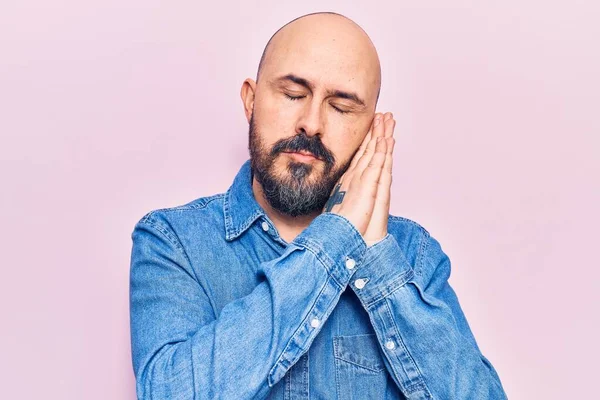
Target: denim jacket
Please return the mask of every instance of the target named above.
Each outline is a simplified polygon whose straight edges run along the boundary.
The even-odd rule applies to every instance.
[[[389,216],[387,237],[370,247],[348,219],[328,211],[319,215],[290,243],[285,241],[255,199],[251,188],[250,160],[245,161],[227,192],[203,197],[180,206],[150,211],[133,228],[130,273],[130,311],[132,358],[138,399],[439,399],[507,399],[498,375],[489,360],[481,353],[449,281],[452,264],[437,240],[416,222],[397,216]]]

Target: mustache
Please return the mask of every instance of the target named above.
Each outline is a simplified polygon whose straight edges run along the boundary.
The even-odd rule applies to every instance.
[[[306,133],[303,132],[290,138],[278,140],[272,147],[270,154],[273,157],[282,152],[298,152],[303,151],[312,153],[316,157],[322,160],[327,164],[331,165],[334,163],[335,159],[331,152],[325,147],[318,136],[309,137]]]

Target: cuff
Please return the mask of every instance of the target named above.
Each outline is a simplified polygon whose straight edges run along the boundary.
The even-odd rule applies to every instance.
[[[316,217],[307,228],[298,235],[291,243],[307,249],[315,255],[339,284],[341,288],[345,288],[354,273],[362,262],[366,252],[367,246],[361,234],[349,220],[341,215],[329,212],[324,212]]]
[[[365,253],[362,263],[352,278],[350,285],[365,307],[387,296],[410,280],[414,275],[414,270],[407,260],[395,237],[389,232],[383,239],[370,246]]]

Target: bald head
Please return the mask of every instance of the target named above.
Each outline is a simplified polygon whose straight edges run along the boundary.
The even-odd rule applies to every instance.
[[[352,20],[340,14],[332,12],[318,12],[301,16],[289,22],[276,31],[270,39],[264,49],[259,63],[256,80],[258,84],[264,69],[271,69],[272,64],[280,62],[291,53],[301,51],[308,55],[319,56],[318,52],[308,52],[304,50],[317,48],[332,55],[339,55],[339,64],[354,64],[355,68],[357,62],[365,68],[360,71],[368,75],[369,84],[376,88],[375,106],[379,98],[381,83],[381,69],[379,59],[374,45],[364,30]],[[347,79],[354,79],[350,75]],[[347,71],[352,73],[351,68]]]

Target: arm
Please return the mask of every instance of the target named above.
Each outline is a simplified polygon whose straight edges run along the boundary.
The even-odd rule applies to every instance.
[[[384,354],[384,361],[395,382],[408,399],[417,398],[476,400],[507,398],[498,375],[489,360],[481,353],[454,291],[448,282],[451,271],[451,263],[438,242],[424,229],[422,246],[414,270],[408,263],[394,236],[389,234],[380,242],[368,248],[363,265],[352,278],[366,277],[370,279],[362,289],[350,284],[369,314]]]
[[[263,398],[305,352],[334,308],[354,271],[345,267],[346,256],[360,261],[367,247],[360,234],[346,218],[332,213],[321,214],[291,243],[280,257],[260,265],[261,282],[251,293],[227,304],[217,316],[175,232],[171,229],[163,214],[151,212],[136,224],[132,234],[133,242],[130,275],[130,308],[132,352],[137,394],[140,399],[200,399],[217,398],[256,399]],[[310,323],[315,318],[320,321],[317,327]],[[201,265],[197,272],[202,274]]]

